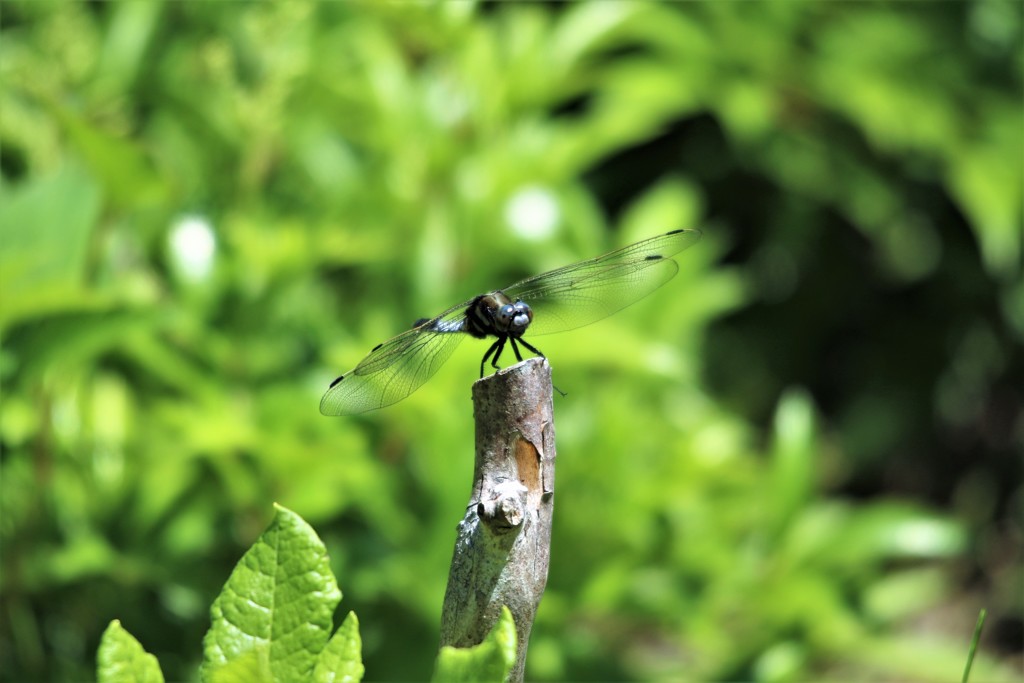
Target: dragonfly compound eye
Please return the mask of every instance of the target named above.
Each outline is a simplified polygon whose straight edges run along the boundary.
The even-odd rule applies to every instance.
[[[533,317],[531,309],[524,302],[518,301],[513,304],[507,304],[500,306],[495,314],[495,326],[499,331],[513,336],[517,336],[523,333],[529,325]]]
[[[496,314],[496,322],[498,327],[503,330],[507,329],[512,322],[516,314],[515,308],[513,304],[506,304],[501,306],[500,306]]]
[[[511,307],[513,311],[509,327],[509,331],[514,334],[521,334],[527,329],[533,318],[533,313],[529,306],[522,301],[518,301]]]

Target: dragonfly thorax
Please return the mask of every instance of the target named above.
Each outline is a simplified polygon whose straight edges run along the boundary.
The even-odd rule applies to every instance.
[[[469,306],[466,313],[467,331],[473,336],[479,338],[490,336],[519,338],[526,331],[533,319],[533,311],[526,303],[518,299],[513,301],[502,292],[497,291],[475,298]]]

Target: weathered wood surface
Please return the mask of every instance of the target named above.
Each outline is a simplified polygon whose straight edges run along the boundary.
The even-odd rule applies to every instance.
[[[476,451],[472,492],[464,519],[459,523],[454,553],[442,612],[441,645],[465,647],[479,644],[498,620],[502,604],[508,606],[514,618],[518,639],[516,664],[508,680],[522,682],[530,630],[546,584],[549,562],[554,486],[555,439],[553,419],[551,369],[545,358],[531,358],[476,382],[473,387]]]

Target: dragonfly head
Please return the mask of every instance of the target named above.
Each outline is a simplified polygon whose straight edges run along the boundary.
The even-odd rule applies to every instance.
[[[495,315],[495,326],[499,332],[517,338],[525,332],[533,318],[533,313],[530,307],[520,299],[513,303],[505,304],[499,307]]]

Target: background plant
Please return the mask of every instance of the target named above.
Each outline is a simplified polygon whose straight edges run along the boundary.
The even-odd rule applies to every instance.
[[[468,386],[479,358],[468,345],[422,390],[396,408],[356,419],[324,420],[315,409],[326,383],[411,321],[490,288],[669,229],[700,226],[706,238],[679,258],[681,274],[664,290],[604,324],[544,341],[566,399],[558,401],[559,493],[550,582],[531,643],[530,679],[803,679],[834,675],[945,680],[959,671],[979,603],[992,610],[975,679],[1008,677],[995,658],[1020,655],[1020,453],[1024,290],[1021,285],[1021,9],[1014,3],[883,5],[601,2],[575,5],[119,3],[5,3],[0,8],[0,286],[3,599],[0,603],[0,675],[9,680],[88,679],[102,629],[115,617],[159,659],[169,680],[194,677],[210,603],[237,559],[267,524],[271,500],[297,511],[318,530],[361,622],[369,678],[408,680],[430,671],[454,525],[466,500],[472,449]]]

